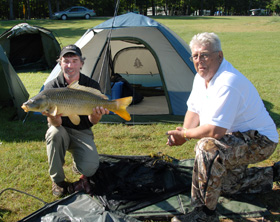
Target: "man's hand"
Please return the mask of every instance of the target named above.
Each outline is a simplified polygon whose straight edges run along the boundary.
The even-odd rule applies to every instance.
[[[46,112],[42,112],[43,115],[47,116],[47,121],[52,125],[56,127],[60,126],[62,123],[62,117],[61,119],[62,114],[56,115],[58,116],[53,116]]]
[[[103,115],[108,114],[109,114],[109,110],[105,109],[102,107],[95,107],[97,108],[93,108],[93,113],[90,115],[88,117],[91,123],[95,125],[96,124],[100,121]]]
[[[185,143],[186,141],[186,139],[184,137],[184,129],[181,127],[177,127],[176,130],[172,130],[167,132],[166,135],[168,135],[168,140],[166,144],[170,146],[179,146]]]

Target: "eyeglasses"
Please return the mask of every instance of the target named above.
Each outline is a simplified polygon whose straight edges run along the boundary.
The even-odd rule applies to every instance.
[[[190,59],[190,61],[194,62],[192,61],[197,61],[198,59],[202,60],[207,61],[212,53],[218,52],[219,51],[214,51],[210,53],[202,53],[199,55],[200,54],[196,54],[192,56],[188,59]]]

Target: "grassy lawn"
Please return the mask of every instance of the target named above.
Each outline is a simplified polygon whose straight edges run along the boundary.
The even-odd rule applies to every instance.
[[[218,34],[221,40],[225,58],[247,77],[256,87],[267,108],[275,122],[280,134],[280,77],[279,73],[280,41],[280,17],[166,17],[157,17],[154,19],[165,25],[174,31],[184,40],[188,43],[193,35],[202,32],[214,32]],[[6,188],[14,188],[31,194],[47,202],[51,202],[57,199],[51,195],[51,183],[48,173],[48,168],[44,136],[47,127],[45,122],[38,122],[28,121],[23,124],[21,121],[10,121],[12,110],[4,107],[0,112],[0,167],[1,171],[0,178],[0,191]],[[194,140],[180,147],[171,148],[165,145],[166,141],[165,132],[170,129],[174,129],[177,124],[129,125],[99,124],[93,127],[97,147],[100,154],[129,155],[148,155],[152,153],[162,152],[179,159],[194,158],[193,148],[196,141]],[[74,43],[84,34],[86,30],[95,26],[109,18],[95,18],[88,20],[70,20],[66,21],[54,20],[31,20],[26,22],[32,25],[42,26],[53,31],[57,36],[62,47]],[[37,210],[43,206],[41,202],[18,192],[6,191],[0,197],[0,221],[17,221]],[[47,71],[30,73],[18,73],[30,95],[33,96],[37,94],[51,70]],[[67,178],[71,181],[78,179],[71,171],[72,160],[68,154],[65,166]],[[280,160],[279,144],[276,151],[268,160],[258,164],[260,166],[270,165]],[[25,21],[0,21],[0,34],[15,25]],[[280,221],[279,217],[273,221]]]

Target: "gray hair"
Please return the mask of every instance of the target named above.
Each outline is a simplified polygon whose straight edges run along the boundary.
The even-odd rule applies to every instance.
[[[197,45],[208,46],[210,45],[211,46],[213,51],[222,51],[221,42],[218,36],[214,33],[213,33],[203,32],[205,33],[200,33],[194,36],[193,36],[192,40],[191,40],[189,45],[192,51],[193,46]]]

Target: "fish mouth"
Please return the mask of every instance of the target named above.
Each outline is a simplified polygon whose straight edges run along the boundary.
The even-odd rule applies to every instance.
[[[25,112],[28,112],[28,105],[27,107],[24,103],[21,107]]]

